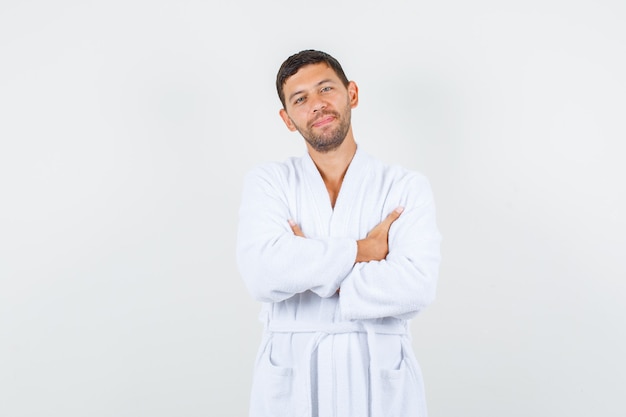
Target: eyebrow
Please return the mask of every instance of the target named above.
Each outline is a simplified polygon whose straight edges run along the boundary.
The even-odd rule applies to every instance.
[[[289,95],[288,101],[290,101],[296,96],[305,92],[304,90],[299,90]],[[317,87],[323,84],[328,83],[333,83],[335,82],[331,79],[323,79],[316,84],[315,87]]]

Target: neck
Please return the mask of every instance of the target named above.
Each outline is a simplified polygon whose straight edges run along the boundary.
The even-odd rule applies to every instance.
[[[339,148],[332,151],[324,153],[320,153],[309,147],[308,151],[320,174],[325,184],[330,197],[331,205],[333,208],[340,189],[343,179],[354,156],[357,148],[356,143],[350,131],[349,134]]]
[[[339,148],[329,152],[321,153],[309,147],[308,151],[311,157],[325,182],[328,180],[332,182],[341,181],[356,151],[357,146],[353,138],[349,138],[347,137]]]

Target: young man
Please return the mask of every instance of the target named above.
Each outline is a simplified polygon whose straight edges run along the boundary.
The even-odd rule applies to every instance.
[[[421,374],[412,350],[407,322],[434,299],[440,256],[439,249],[440,237],[435,221],[435,208],[429,184],[425,177],[397,166],[384,165],[358,148],[352,132],[351,111],[358,103],[358,86],[347,79],[339,63],[325,52],[306,50],[289,57],[282,65],[276,78],[278,94],[283,106],[279,114],[289,130],[299,132],[305,140],[308,153],[301,157],[260,166],[249,173],[244,183],[237,246],[238,264],[245,283],[254,298],[264,303],[261,316],[265,329],[255,368],[250,409],[250,417],[306,416],[315,417],[426,417],[426,408]]]

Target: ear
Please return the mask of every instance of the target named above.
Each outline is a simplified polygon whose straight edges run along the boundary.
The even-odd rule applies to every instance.
[[[348,92],[350,101],[350,105],[352,109],[353,108],[357,107],[358,103],[358,88],[357,84],[353,81],[350,81],[347,87]]]
[[[287,111],[283,108],[284,109],[280,109],[279,114],[285,124],[289,130],[293,132],[297,130],[296,126],[295,125],[287,113]]]

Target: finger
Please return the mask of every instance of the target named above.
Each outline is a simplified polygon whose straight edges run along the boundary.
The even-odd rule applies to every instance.
[[[288,222],[294,234],[295,235],[301,237],[305,237],[301,229],[297,223],[290,219]]]
[[[383,222],[384,223],[386,223],[389,227],[396,220],[398,219],[404,210],[404,209],[405,208],[400,206],[395,209],[387,216]]]

